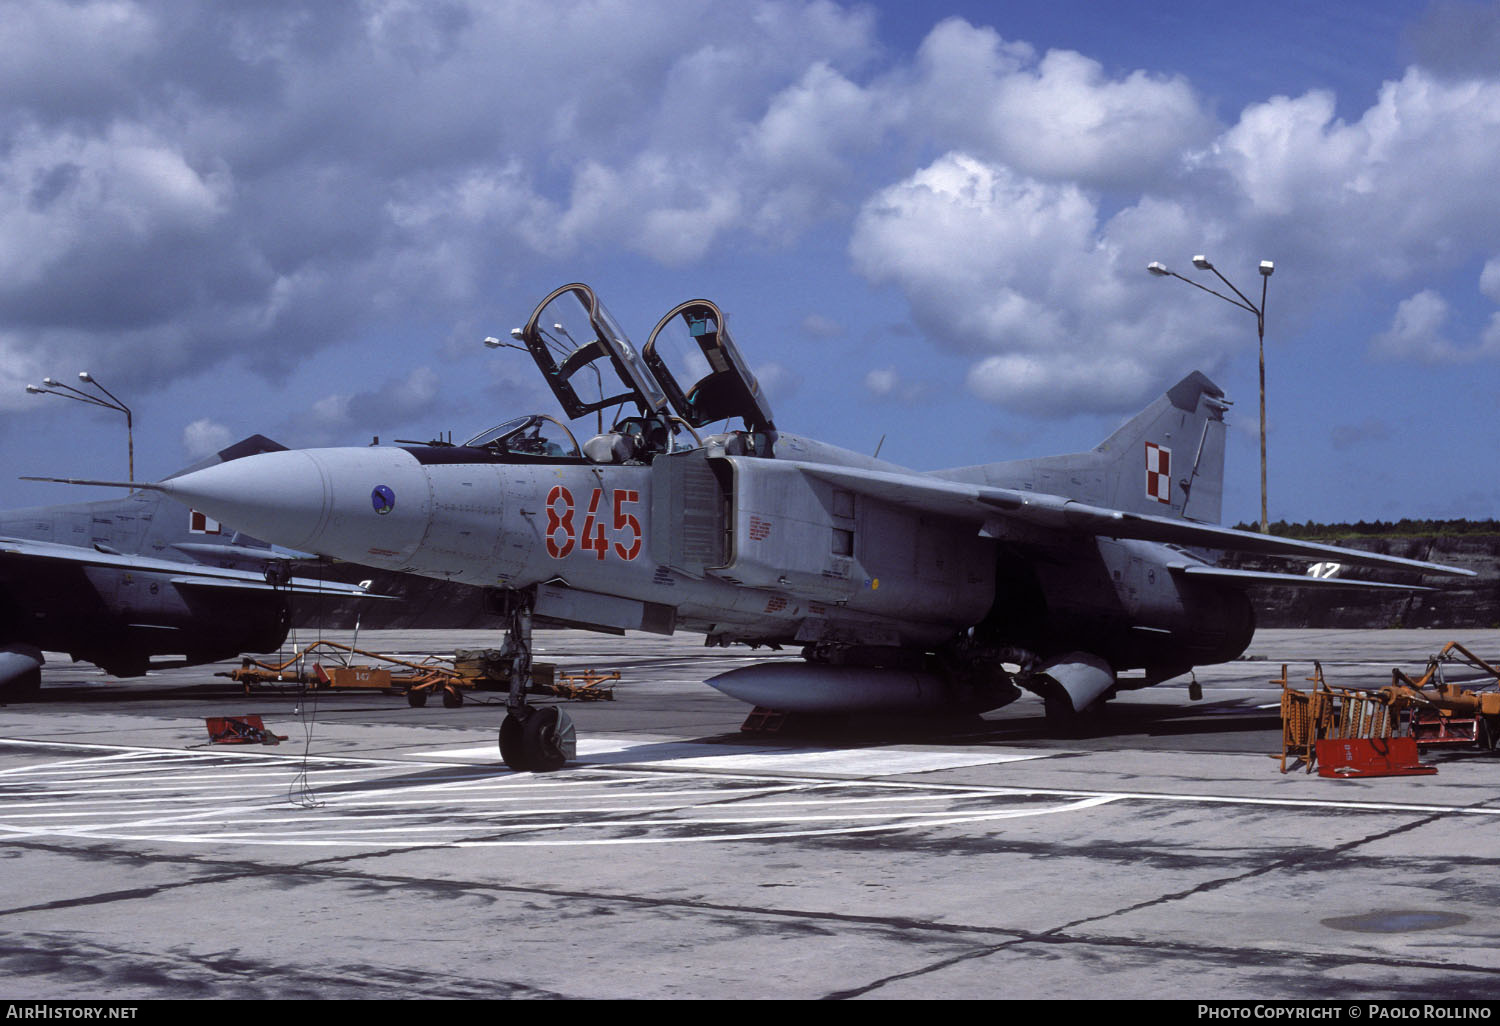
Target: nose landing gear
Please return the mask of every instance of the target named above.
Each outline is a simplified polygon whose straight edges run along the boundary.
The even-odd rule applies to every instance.
[[[507,646],[512,654],[510,689],[507,701],[507,714],[500,728],[498,742],[501,755],[507,766],[518,771],[551,772],[561,768],[576,755],[576,729],[567,713],[555,706],[534,707],[526,703],[525,697],[531,682],[531,645],[533,592],[527,591],[507,593]]]

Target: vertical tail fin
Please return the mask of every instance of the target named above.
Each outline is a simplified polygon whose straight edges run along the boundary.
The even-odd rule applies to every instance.
[[[1218,523],[1221,517],[1225,439],[1224,411],[1228,405],[1222,390],[1201,373],[1195,370],[1093,450],[1104,470],[1105,501],[1111,508],[1160,516],[1176,516],[1208,523]]]
[[[1228,405],[1222,390],[1201,373],[1194,371],[1089,452],[963,467],[933,472],[939,478],[982,483],[998,487],[1033,490],[1128,512],[1183,518],[1216,525],[1221,517],[1225,437],[1224,412]]]

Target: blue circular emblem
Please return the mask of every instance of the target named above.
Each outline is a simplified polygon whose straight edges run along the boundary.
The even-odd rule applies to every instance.
[[[375,512],[381,515],[388,514],[394,508],[395,502],[394,494],[391,488],[385,485],[379,485],[374,488],[371,494],[372,505]]]

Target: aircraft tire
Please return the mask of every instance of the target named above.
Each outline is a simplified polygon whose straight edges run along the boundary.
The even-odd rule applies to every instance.
[[[0,702],[27,701],[39,700],[41,691],[41,672],[39,668],[27,672],[17,677],[7,686],[0,690]]]
[[[549,772],[562,768],[567,759],[563,746],[560,710],[554,706],[549,706],[537,710],[527,717],[524,727],[524,749],[529,768],[538,772]]]
[[[507,714],[500,728],[498,742],[502,759],[509,768],[518,772],[529,770],[525,755],[524,728],[520,719],[515,714]]]

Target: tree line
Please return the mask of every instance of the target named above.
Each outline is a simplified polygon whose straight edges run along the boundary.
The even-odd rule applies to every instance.
[[[1418,519],[1404,518],[1397,521],[1376,520],[1325,524],[1313,522],[1295,523],[1279,520],[1268,524],[1271,535],[1300,539],[1361,536],[1380,537],[1479,535],[1500,534],[1500,520],[1440,519]],[[1258,523],[1242,523],[1234,525],[1237,530],[1258,531]]]

